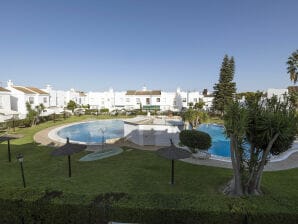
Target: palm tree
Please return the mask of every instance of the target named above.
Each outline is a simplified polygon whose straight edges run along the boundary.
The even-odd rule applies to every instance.
[[[182,120],[185,122],[185,126],[187,126],[187,122],[188,122],[192,130],[193,129],[196,127],[196,126],[195,122],[197,118],[197,111],[190,109],[186,111],[182,114]]]
[[[191,109],[188,109],[187,111],[182,114],[182,119],[187,125],[187,121],[188,122],[191,128],[191,129],[195,129],[199,124],[207,120],[208,118],[208,117],[207,113],[203,111],[199,111]]]
[[[298,79],[298,50],[296,50],[296,51],[292,53],[290,57],[288,58],[287,65],[288,65],[287,69],[287,73],[291,74],[290,75],[290,80],[294,82],[295,85]]]

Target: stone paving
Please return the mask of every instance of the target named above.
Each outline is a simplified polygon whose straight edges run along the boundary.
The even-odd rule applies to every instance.
[[[270,162],[265,166],[265,171],[272,171],[285,170],[294,168],[298,168],[298,152],[293,152],[289,157],[285,159],[280,161]],[[56,126],[45,129],[35,134],[34,139],[35,142],[40,144],[49,146],[54,147],[58,147],[64,144],[53,140],[48,137],[48,134],[51,130],[64,125],[59,125],[61,126]],[[232,167],[231,162],[223,161],[212,159],[203,160],[199,159],[189,158],[181,160],[182,161],[194,164],[201,165],[217,167],[227,168],[231,169]],[[155,146],[143,146],[137,145],[126,141],[120,140],[112,144],[106,144],[104,148],[108,148],[118,146],[124,146],[138,149],[142,150],[146,150],[155,151],[161,147]],[[88,151],[94,151],[98,150],[100,146],[96,145],[86,147]]]

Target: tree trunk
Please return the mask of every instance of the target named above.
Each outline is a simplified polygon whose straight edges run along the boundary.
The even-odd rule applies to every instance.
[[[232,179],[224,190],[224,192],[230,195],[239,196],[243,195],[243,187],[241,179],[240,164],[240,158],[238,150],[237,137],[236,139],[235,135],[232,135],[230,136],[231,140],[230,148],[232,165],[234,173],[234,175],[233,179]]]
[[[256,170],[255,170],[251,179],[249,183],[248,184],[248,194],[253,195],[258,195],[262,194],[262,192],[260,188],[261,186],[261,181],[264,168],[265,164],[266,164],[266,160],[274,143],[278,137],[279,135],[277,132],[272,139],[271,139],[263,153],[261,161],[258,166]]]
[[[235,194],[240,196],[243,195],[243,187],[241,179],[242,179],[241,176],[241,160],[239,152],[237,139],[234,135],[233,139],[234,143],[234,150],[236,162],[236,166],[235,179]]]

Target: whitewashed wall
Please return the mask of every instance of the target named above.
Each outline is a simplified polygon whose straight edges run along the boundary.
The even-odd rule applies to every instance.
[[[11,109],[10,93],[8,92],[0,92],[0,110],[6,111],[10,111]]]
[[[273,96],[277,96],[278,99],[283,100],[284,98],[284,94],[288,94],[288,89],[275,89],[271,88],[267,90],[267,98],[269,98],[269,99],[273,97]]]
[[[142,125],[125,122],[124,125],[124,135],[126,139],[136,144],[141,145],[148,145],[165,146],[169,146],[170,144],[170,139],[172,139],[175,144],[179,144],[179,135],[180,131],[178,127],[169,125]]]

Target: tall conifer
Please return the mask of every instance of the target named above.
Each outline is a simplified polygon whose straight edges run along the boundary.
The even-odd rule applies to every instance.
[[[213,106],[213,110],[220,113],[222,116],[224,112],[224,107],[233,99],[236,92],[236,86],[235,82],[233,82],[235,71],[235,64],[234,59],[233,57],[229,58],[228,55],[225,55],[222,64],[220,71],[219,81],[218,83],[214,85],[214,95]]]

